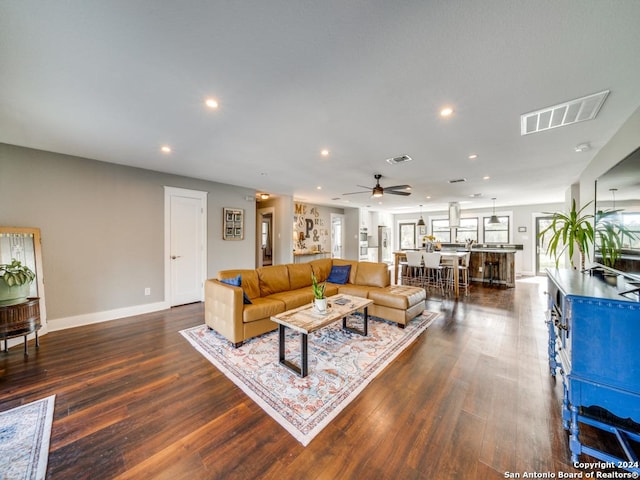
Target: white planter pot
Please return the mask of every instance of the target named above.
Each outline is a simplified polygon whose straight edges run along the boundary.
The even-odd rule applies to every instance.
[[[321,299],[314,299],[314,303],[316,310],[320,313],[325,313],[327,310],[327,300],[328,299],[325,298]]]

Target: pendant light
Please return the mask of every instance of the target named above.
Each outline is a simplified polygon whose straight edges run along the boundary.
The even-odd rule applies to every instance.
[[[422,205],[418,205],[420,206],[420,217],[417,223],[418,226],[425,226],[425,221],[423,220],[422,213]]]
[[[615,193],[619,189],[615,188],[610,188],[609,191],[611,192],[612,196],[612,203],[613,207],[611,213],[611,220],[614,222],[621,223],[622,219],[619,211],[616,210],[616,204]]]
[[[488,222],[489,225],[494,225],[499,224],[501,223],[498,217],[496,216],[495,211],[495,203],[496,197],[492,198],[493,204],[493,213]]]

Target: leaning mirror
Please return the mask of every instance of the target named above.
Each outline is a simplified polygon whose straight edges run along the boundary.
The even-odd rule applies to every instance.
[[[41,240],[39,228],[5,227],[0,227],[0,264],[9,265],[16,259],[21,265],[26,266],[35,274],[35,280],[31,281],[27,297],[39,297],[40,319],[44,326],[46,319],[44,296],[44,288],[42,268]]]

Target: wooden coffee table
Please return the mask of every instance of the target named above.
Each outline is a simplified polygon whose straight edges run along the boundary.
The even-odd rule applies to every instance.
[[[343,329],[365,336],[368,332],[368,305],[374,304],[372,300],[343,294],[339,294],[328,298],[328,307],[326,313],[320,313],[316,311],[312,304],[293,309],[271,317],[273,321],[279,324],[279,363],[303,377],[308,375],[308,334],[320,329],[342,318],[343,322]],[[290,328],[301,333],[301,362],[299,366],[295,364],[285,358],[285,331],[286,327]],[[364,322],[362,330],[347,326],[346,316],[363,308]]]

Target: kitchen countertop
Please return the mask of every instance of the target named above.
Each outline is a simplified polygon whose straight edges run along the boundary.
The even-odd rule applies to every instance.
[[[472,248],[471,252],[490,253],[516,253],[517,251],[516,249],[498,248]]]

